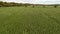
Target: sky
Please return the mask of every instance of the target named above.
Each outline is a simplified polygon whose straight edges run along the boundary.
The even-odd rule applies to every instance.
[[[0,1],[9,2],[13,2],[24,3],[29,3],[40,4],[60,4],[60,0],[0,0]]]

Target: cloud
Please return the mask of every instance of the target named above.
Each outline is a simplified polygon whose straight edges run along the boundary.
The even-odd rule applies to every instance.
[[[60,0],[0,0],[1,1],[13,2],[17,2],[20,3],[18,2],[27,3],[31,3],[40,4],[41,3],[46,4],[55,3],[59,3],[60,5]]]

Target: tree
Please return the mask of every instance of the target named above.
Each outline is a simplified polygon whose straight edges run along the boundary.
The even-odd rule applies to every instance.
[[[1,0],[0,2],[0,7],[4,6],[3,5],[3,2]]]
[[[35,6],[36,5],[32,5],[33,9]]]
[[[58,5],[54,5],[54,8],[57,8]]]
[[[45,8],[45,5],[43,5],[43,8]]]

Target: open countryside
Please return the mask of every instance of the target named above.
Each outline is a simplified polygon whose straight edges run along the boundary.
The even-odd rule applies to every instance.
[[[5,5],[8,3],[3,4],[2,2],[0,5],[0,34],[60,34],[60,6],[56,5],[56,4],[52,6],[48,5],[50,6],[41,5],[43,6],[38,5],[38,6],[33,4],[33,5],[28,4],[27,6],[27,4],[23,4],[22,6],[18,4],[16,5],[15,3],[14,5],[12,4]]]

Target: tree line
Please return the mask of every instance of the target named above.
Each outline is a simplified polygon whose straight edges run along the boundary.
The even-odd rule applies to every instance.
[[[21,3],[9,2],[4,2],[0,1],[0,7],[8,7],[19,6],[23,6],[28,7],[26,6],[31,6],[33,4],[25,3],[26,4]]]
[[[24,3],[20,3],[10,2],[6,2],[0,1],[0,7],[9,7],[20,6],[26,6],[24,7],[32,6],[34,8],[36,6],[41,6],[45,7],[46,5],[34,4],[25,3],[24,5]],[[54,6],[56,8],[58,5],[56,3],[55,5],[51,5]],[[50,5],[49,4],[49,6],[50,6]]]

